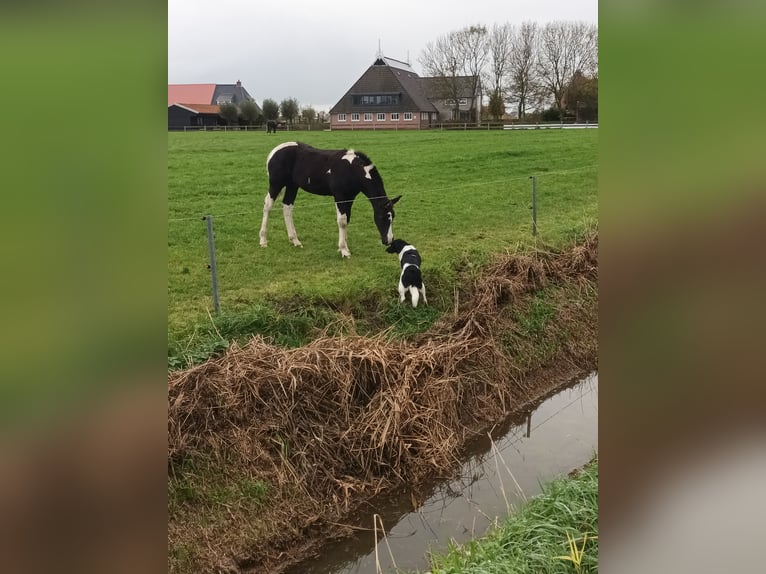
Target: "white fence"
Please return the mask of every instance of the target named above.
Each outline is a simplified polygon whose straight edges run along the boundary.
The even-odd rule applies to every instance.
[[[530,129],[575,129],[598,128],[598,123],[572,123],[570,124],[521,124],[503,125],[503,130]]]

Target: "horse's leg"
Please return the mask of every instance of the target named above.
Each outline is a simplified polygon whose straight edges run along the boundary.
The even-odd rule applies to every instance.
[[[419,290],[423,298],[423,302],[426,304],[427,304],[425,284],[423,282],[422,288]]]
[[[336,202],[337,221],[339,229],[339,237],[338,248],[343,258],[344,257],[350,257],[351,255],[347,245],[347,227],[350,216],[351,204],[345,204],[341,210]]]
[[[405,300],[405,296],[406,290],[401,280],[401,278],[398,285],[398,289],[400,296],[400,303],[403,303]]]
[[[294,226],[292,214],[294,203],[297,194],[298,186],[288,186],[285,191],[285,195],[283,199],[283,212],[285,224],[288,235],[288,239],[292,242],[294,246],[303,247],[297,236],[297,233]]]
[[[269,191],[264,199],[264,203],[262,223],[259,234],[260,238],[260,247],[267,247],[267,239],[266,235],[267,231],[267,225],[269,213],[277,196],[278,196],[282,188],[277,188],[271,184]]]

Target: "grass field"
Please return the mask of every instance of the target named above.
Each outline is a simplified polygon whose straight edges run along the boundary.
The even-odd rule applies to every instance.
[[[538,131],[306,132],[269,135],[262,132],[168,133],[168,299],[168,355],[171,368],[194,362],[224,346],[228,340],[252,333],[268,334],[283,345],[304,344],[317,327],[325,327],[343,315],[360,320],[358,327],[382,328],[393,325],[400,334],[425,330],[441,312],[451,308],[455,278],[482,265],[492,254],[536,245],[559,246],[572,242],[597,225],[597,130],[544,130]],[[398,306],[396,287],[399,271],[397,257],[386,253],[372,220],[372,208],[363,195],[357,196],[347,234],[352,257],[344,261],[337,251],[338,232],[332,199],[299,192],[294,212],[295,226],[304,248],[296,248],[288,242],[279,201],[269,216],[268,248],[260,248],[258,237],[267,182],[265,160],[272,147],[295,137],[317,147],[353,148],[369,155],[380,171],[389,197],[403,195],[396,207],[394,234],[418,246],[430,304],[414,310]],[[200,218],[212,213],[215,231],[221,314],[213,317],[205,222]],[[537,240],[531,236],[531,175],[537,176]]]

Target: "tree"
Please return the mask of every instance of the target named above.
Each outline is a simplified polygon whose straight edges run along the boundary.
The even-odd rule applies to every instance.
[[[259,111],[254,101],[250,100],[245,100],[240,103],[239,109],[242,120],[245,125],[252,125],[258,123],[260,116]]]
[[[307,106],[302,109],[302,116],[306,121],[306,122],[310,124],[314,122],[318,113],[311,106]]]
[[[226,121],[227,125],[233,125],[237,124],[239,116],[239,111],[236,105],[232,103],[224,103],[219,106],[219,114]]]
[[[289,121],[291,125],[297,116],[299,111],[299,104],[296,98],[287,98],[281,102],[279,107],[282,117]]]
[[[505,107],[504,98],[501,90],[494,88],[490,94],[488,103],[487,112],[493,119],[497,120],[502,118],[505,113]]]
[[[475,95],[480,93],[482,72],[485,67],[488,55],[489,45],[487,34],[487,28],[484,26],[476,25],[464,29],[459,33],[460,47],[464,53],[465,69],[466,74],[471,96],[470,95],[469,116],[474,114],[478,123],[480,120],[480,109],[475,109],[476,100]]]
[[[517,106],[518,119],[526,117],[528,105],[536,88],[535,66],[538,58],[538,28],[535,22],[524,22],[512,35],[508,66],[510,81],[508,88],[509,97]]]
[[[436,96],[449,102],[453,107],[454,119],[460,119],[459,99],[468,95],[470,99],[470,112],[474,112],[475,96],[479,91],[481,73],[487,58],[488,48],[486,26],[471,26],[439,37],[435,43],[428,42],[419,60],[427,74],[433,78],[433,85]]]
[[[266,98],[268,99],[264,99],[262,107],[263,115],[266,120],[277,120],[279,117],[279,106],[275,100],[270,99]]]
[[[593,121],[598,119],[598,75],[586,76],[581,71],[577,70],[572,77],[565,92],[565,98],[566,108],[569,113],[575,116],[577,122],[586,121]]]
[[[489,65],[486,85],[490,87],[488,113],[496,120],[501,118],[505,112],[505,104],[504,106],[506,77],[508,70],[512,42],[513,28],[508,23],[502,25],[496,24],[492,27],[488,37]]]
[[[546,89],[553,97],[556,108],[562,112],[565,108],[565,93],[568,85],[574,74],[578,70],[585,74],[597,72],[598,62],[598,32],[596,26],[582,22],[552,22],[545,25],[541,32],[540,48],[538,64],[538,69],[541,80]]]
[[[453,105],[453,113],[454,119],[459,119],[459,99],[461,95],[460,85],[458,79],[463,69],[462,55],[458,51],[454,38],[455,33],[438,36],[435,42],[428,42],[419,60],[427,74],[432,77],[433,86],[436,96],[449,102]]]

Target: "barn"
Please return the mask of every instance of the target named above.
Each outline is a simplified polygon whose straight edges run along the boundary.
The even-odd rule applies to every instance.
[[[227,103],[238,104],[245,101],[250,101],[255,103],[257,111],[261,114],[261,109],[239,80],[234,84],[168,84],[168,130],[183,130],[187,126],[193,127],[222,125],[226,123],[219,115],[219,106]]]
[[[444,81],[440,78],[420,77],[409,63],[379,55],[374,62],[330,110],[331,129],[426,129],[439,126],[444,121],[475,121],[470,111],[480,109],[481,99],[481,83],[471,77],[456,77],[460,91],[458,101],[460,114],[455,118],[455,103],[445,96]]]
[[[220,107],[218,105],[204,104],[178,103],[168,104],[168,130],[183,130],[187,127],[203,127],[225,125],[225,121],[219,114]]]

